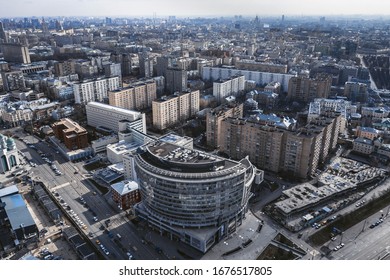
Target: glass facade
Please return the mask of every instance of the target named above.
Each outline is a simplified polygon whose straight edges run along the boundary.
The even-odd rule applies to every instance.
[[[154,154],[148,147],[136,151],[134,156],[135,162],[135,168],[138,178],[142,202],[137,207],[141,218],[145,219],[160,230],[167,231],[190,245],[203,251],[207,249],[241,224],[247,210],[248,201],[251,196],[250,188],[255,176],[255,170],[251,163],[247,160],[243,163],[215,157],[205,163],[195,160],[196,164],[185,160],[173,162],[169,159]],[[177,229],[214,229],[213,234],[201,237],[193,236],[187,232],[177,233]],[[185,152],[194,153],[194,151],[185,149]],[[215,168],[217,163],[220,168]],[[157,146],[156,151],[160,151]],[[204,172],[209,167],[209,171]]]

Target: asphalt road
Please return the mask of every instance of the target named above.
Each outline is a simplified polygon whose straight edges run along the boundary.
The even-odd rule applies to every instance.
[[[25,166],[31,177],[41,181],[47,185],[52,192],[56,191],[73,212],[85,226],[84,230],[79,224],[80,228],[99,250],[101,251],[100,247],[95,243],[97,238],[106,247],[110,254],[104,256],[109,259],[128,259],[127,252],[129,252],[137,259],[147,260],[160,259],[164,258],[164,256],[156,252],[152,246],[141,242],[145,238],[144,233],[127,219],[124,212],[117,209],[110,201],[110,194],[103,195],[88,181],[89,175],[82,167],[83,163],[76,163],[68,162],[61,154],[57,154],[55,148],[50,144],[44,141],[40,141],[32,136],[28,136],[21,132],[18,132],[19,140],[16,140],[16,144],[19,150],[26,155],[26,157],[36,163],[37,167],[30,167],[27,163]],[[46,163],[33,148],[28,147],[22,140],[26,140],[30,143],[35,145],[37,149],[45,153],[50,160],[54,163],[63,174],[58,176],[54,173],[49,164]],[[107,229],[112,233],[112,237],[109,237],[108,233],[100,228],[108,218],[111,222]],[[86,208],[80,200],[82,196],[90,209]],[[98,222],[93,221],[93,210],[96,215]],[[92,237],[88,236],[89,232],[92,232]],[[117,234],[121,235],[121,239],[117,238]],[[76,221],[75,217],[71,218]]]

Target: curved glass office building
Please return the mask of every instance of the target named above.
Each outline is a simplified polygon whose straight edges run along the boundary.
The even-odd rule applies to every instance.
[[[236,229],[240,225],[248,209],[248,201],[252,194],[250,190],[255,176],[262,176],[248,160],[244,159],[239,162],[226,159],[198,151],[185,148],[168,143],[156,142],[139,149],[134,155],[134,162],[142,198],[142,202],[136,206],[136,214],[161,232],[168,233],[171,237],[187,243],[205,253],[211,246]]]

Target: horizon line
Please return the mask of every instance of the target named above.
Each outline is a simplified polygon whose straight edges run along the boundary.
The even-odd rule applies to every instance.
[[[172,17],[181,18],[221,18],[225,17],[229,18],[242,17],[255,17],[257,16],[262,17],[277,18],[282,16],[299,17],[329,17],[333,18],[342,17],[375,17],[377,16],[382,17],[386,17],[390,18],[390,14],[361,14],[363,13],[352,14],[303,14],[305,13],[297,14],[296,13],[292,14],[283,13],[277,14],[261,14],[233,14],[197,15],[179,15],[169,14],[157,15],[153,14],[133,15],[76,15],[66,15],[68,16],[60,15],[33,15],[29,16],[25,15],[11,16],[0,16],[0,19],[8,19],[31,18],[40,18],[44,17],[49,18],[104,18],[108,17],[115,18],[150,18],[159,19]]]

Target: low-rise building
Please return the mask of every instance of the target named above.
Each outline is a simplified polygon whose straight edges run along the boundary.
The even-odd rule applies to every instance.
[[[71,120],[72,119],[65,118],[53,124],[53,130],[55,135],[59,140],[63,142],[66,147],[71,150],[82,149],[88,147],[88,138],[87,131],[77,123]]]
[[[134,181],[132,181],[126,180],[128,181],[124,181],[111,185],[111,196],[114,202],[117,204],[119,209],[126,210],[132,208],[135,204],[141,201],[141,196],[139,190],[138,183]]]
[[[379,137],[382,133],[381,131],[371,127],[362,127],[358,126],[356,130],[356,131],[355,135],[360,138],[364,138],[368,139],[373,140]]]
[[[372,140],[370,139],[359,137],[360,138],[356,138],[353,142],[353,151],[358,153],[366,155],[370,155],[374,150],[374,144]]]

